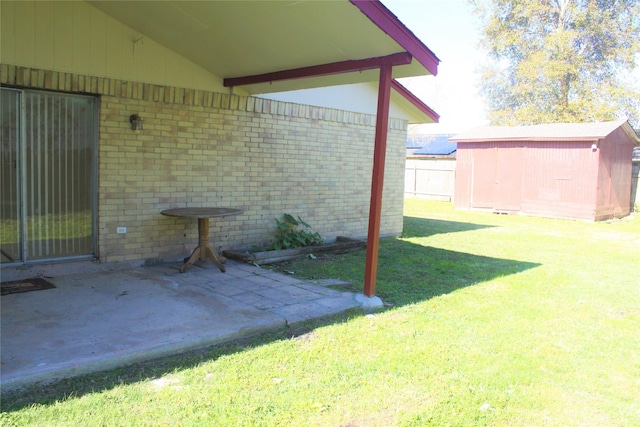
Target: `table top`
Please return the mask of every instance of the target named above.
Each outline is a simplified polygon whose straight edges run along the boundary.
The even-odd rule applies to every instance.
[[[244,211],[238,208],[218,207],[194,207],[190,208],[175,208],[161,211],[161,215],[181,217],[206,218],[239,215]]]

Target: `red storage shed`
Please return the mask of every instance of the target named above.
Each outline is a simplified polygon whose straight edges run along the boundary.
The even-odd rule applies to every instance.
[[[524,214],[571,219],[600,220],[613,217],[622,217],[630,214],[631,196],[632,153],[635,146],[640,144],[640,140],[626,119],[612,122],[586,123],[564,123],[514,127],[487,126],[474,129],[452,137],[450,141],[457,142],[457,158],[454,200],[455,207],[461,209],[485,209],[497,212],[516,212]]]

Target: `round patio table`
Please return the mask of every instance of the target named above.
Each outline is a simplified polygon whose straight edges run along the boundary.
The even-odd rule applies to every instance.
[[[212,261],[222,272],[226,271],[224,265],[226,258],[220,255],[210,243],[209,238],[209,219],[215,217],[233,216],[243,213],[242,209],[223,207],[225,208],[207,207],[194,207],[192,208],[177,208],[160,211],[162,215],[178,217],[198,218],[198,223],[199,243],[190,256],[184,259],[184,263],[180,268],[181,274],[185,271],[187,266],[192,264],[199,259],[204,261],[208,259]]]

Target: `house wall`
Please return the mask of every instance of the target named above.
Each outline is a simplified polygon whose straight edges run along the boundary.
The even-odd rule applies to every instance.
[[[211,241],[220,249],[233,248],[237,249],[266,244],[273,240],[276,219],[287,213],[301,217],[327,240],[332,241],[336,236],[365,237],[367,233],[375,122],[375,116],[233,95],[125,81],[0,64],[1,84],[24,87],[96,94],[100,99],[99,136],[98,236],[100,261],[105,262],[154,259],[173,260],[187,256],[197,243],[196,220],[161,216],[160,210],[176,207],[229,206],[244,209],[243,215],[211,221]],[[399,235],[402,230],[403,191],[407,121],[390,118],[380,235]],[[144,118],[144,131],[131,131],[128,117],[135,112]],[[127,234],[116,234],[117,227],[127,227]]]
[[[211,221],[211,240],[219,249],[269,244],[275,231],[275,219],[286,213],[300,216],[330,242],[337,236],[365,237],[367,233],[375,123],[374,115],[248,97],[236,88],[233,95],[221,85],[223,80],[131,29],[84,2],[1,1],[0,6],[0,83],[9,86],[93,95],[99,98],[98,254],[102,262],[148,259],[178,259],[188,255],[198,241],[196,220],[161,216],[160,211],[171,207],[230,206],[245,209],[242,215]],[[398,235],[402,232],[403,186],[407,120],[390,118],[380,235]],[[135,112],[144,118],[144,130],[135,132],[130,129],[129,116]],[[127,227],[127,234],[116,234],[116,227]]]
[[[328,108],[337,108],[369,114],[377,114],[378,85],[373,83],[361,83],[356,84],[298,90],[269,94],[263,94],[258,96],[262,98],[270,99],[301,104],[308,104],[312,99],[313,105]],[[400,108],[392,102],[390,106],[390,116],[410,121],[414,118],[407,111]],[[396,96],[392,90],[392,97]]]
[[[223,86],[221,78],[213,75],[185,58],[149,39],[83,1],[4,1],[0,2],[0,62],[35,69],[112,79],[134,82],[141,82],[175,87],[223,92],[229,92]]]

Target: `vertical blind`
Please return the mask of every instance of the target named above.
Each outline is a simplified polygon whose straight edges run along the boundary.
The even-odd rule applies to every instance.
[[[94,192],[96,124],[95,120],[96,102],[94,98],[53,93],[24,91],[19,115],[22,119],[15,143],[15,151],[20,159],[15,170],[18,192],[22,201],[20,211],[20,238],[26,250],[19,257],[29,260],[94,254],[93,242]],[[2,200],[3,206],[10,197],[3,194]]]
[[[20,190],[18,177],[19,161],[18,141],[19,137],[19,110],[18,106],[19,92],[12,90],[2,89],[0,93],[0,120],[1,124],[0,141],[1,145],[0,162],[0,262],[13,262],[20,259],[22,251],[20,236]]]

